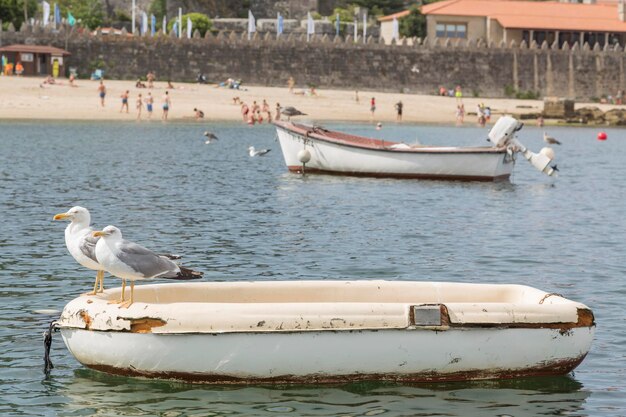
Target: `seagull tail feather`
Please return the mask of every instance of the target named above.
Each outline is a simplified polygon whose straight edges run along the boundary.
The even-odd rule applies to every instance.
[[[196,271],[180,266],[179,267],[180,271],[176,276],[170,277],[164,277],[164,278],[176,280],[191,280],[198,279],[202,278],[203,274],[204,273]]]

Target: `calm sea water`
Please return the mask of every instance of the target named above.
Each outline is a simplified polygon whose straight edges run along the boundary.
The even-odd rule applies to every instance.
[[[607,129],[609,141],[595,141],[597,129],[551,128],[548,132],[565,143],[556,149],[561,175],[555,180],[543,176],[520,159],[511,182],[494,184],[299,176],[287,173],[274,132],[269,126],[251,128],[233,124],[33,123],[1,122],[0,127],[0,329],[0,415],[38,415],[287,416],[505,416],[569,415],[626,416],[626,285],[626,131]],[[382,279],[527,284],[585,303],[594,310],[598,326],[591,353],[572,376],[478,383],[412,385],[365,383],[330,386],[230,387],[203,386],[115,377],[82,368],[70,355],[57,334],[51,356],[56,367],[48,380],[42,374],[42,333],[48,322],[59,314],[42,314],[41,309],[61,310],[68,301],[90,288],[94,274],[77,265],[64,248],[63,225],[51,221],[53,215],[77,204],[90,208],[95,225],[116,224],[127,237],[156,250],[184,254],[186,264],[205,271],[206,280]],[[349,131],[392,139],[441,144],[483,145],[486,131],[474,127],[387,126],[379,132],[366,125],[334,125]],[[537,151],[542,145],[540,131],[531,127],[520,132],[522,141]],[[247,145],[272,148],[266,158],[248,158]],[[219,135],[221,141],[205,146],[201,132],[208,128]],[[112,278],[107,278],[108,285],[119,284]]]

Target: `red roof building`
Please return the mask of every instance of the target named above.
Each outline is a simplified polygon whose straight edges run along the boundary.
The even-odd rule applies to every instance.
[[[610,2],[587,4],[550,1],[480,0],[446,0],[422,6],[421,11],[427,18],[428,38],[477,39],[498,43],[502,41],[509,43],[513,40],[519,43],[524,39],[528,44],[533,40],[540,44],[546,41],[551,44],[556,41],[561,45],[565,42],[571,44],[588,42],[592,47],[596,42],[603,46],[607,43],[617,43],[624,44],[626,39],[626,19],[623,2]],[[381,25],[388,25],[395,18],[400,19],[410,12],[406,11],[380,18]],[[381,33],[386,32],[381,27]]]

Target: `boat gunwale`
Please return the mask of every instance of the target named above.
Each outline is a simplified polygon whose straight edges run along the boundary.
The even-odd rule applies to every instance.
[[[394,144],[402,144],[402,142],[386,141],[378,139],[355,135],[348,134],[323,128],[325,132],[333,133],[337,133],[359,139],[364,139],[381,145],[379,146],[369,145],[362,143],[351,142],[330,136],[325,136],[317,133],[314,125],[309,129],[304,125],[281,121],[274,121],[273,124],[278,128],[292,134],[298,135],[305,140],[316,140],[341,146],[366,150],[382,152],[413,154],[487,154],[503,155],[507,154],[507,148],[483,147],[450,147],[426,145],[417,148],[403,149],[396,149],[385,146],[385,143]]]

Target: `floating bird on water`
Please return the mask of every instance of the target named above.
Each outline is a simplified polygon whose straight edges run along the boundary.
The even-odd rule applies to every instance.
[[[158,278],[181,280],[199,279],[204,274],[183,267],[171,261],[165,256],[159,255],[135,243],[123,239],[120,229],[114,226],[107,226],[101,231],[92,232],[94,237],[100,237],[95,250],[96,256],[100,264],[111,274],[122,279],[122,289],[121,298],[118,302],[120,307],[127,308],[134,303],[134,284],[135,280]],[[124,296],[126,280],[130,280],[131,293],[130,300],[125,301]]]
[[[545,131],[543,134],[543,140],[549,144],[556,145],[561,145],[561,142],[560,142],[553,137],[550,136],[549,137]]]
[[[213,142],[214,141],[219,139],[214,133],[207,131],[205,131],[203,135],[208,139],[205,142],[205,144],[209,144]]]
[[[272,150],[270,149],[264,149],[256,150],[254,146],[250,146],[248,149],[250,157],[263,156],[269,152]]]
[[[66,212],[58,214],[53,217],[54,220],[70,220],[70,224],[65,228],[65,240],[68,251],[78,263],[87,268],[97,271],[93,291],[86,294],[93,295],[103,291],[104,268],[97,260],[95,253],[96,244],[99,238],[92,236],[93,230],[90,226],[90,213],[85,207],[75,206]]]
[[[281,114],[288,116],[289,121],[291,117],[296,116],[303,115],[307,115],[294,107],[290,106],[281,109]]]

